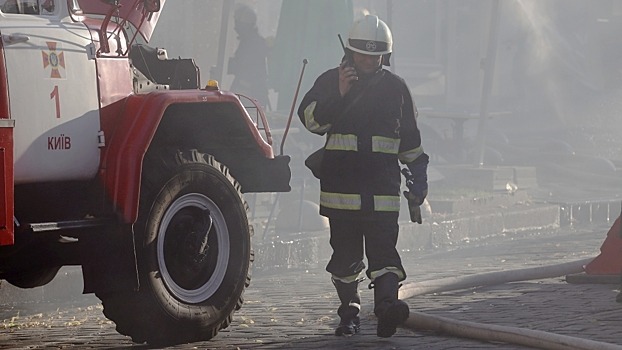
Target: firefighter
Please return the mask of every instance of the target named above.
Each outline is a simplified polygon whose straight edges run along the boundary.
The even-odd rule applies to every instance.
[[[327,137],[320,173],[320,215],[328,217],[330,226],[330,242],[333,252],[327,267],[341,303],[337,311],[341,321],[335,331],[335,335],[352,335],[359,331],[360,296],[358,290],[359,283],[364,279],[363,271],[366,267],[363,261],[365,254],[368,261],[366,276],[371,280],[370,287],[374,289],[374,312],[378,319],[377,332],[378,337],[392,337],[397,327],[409,317],[409,306],[398,298],[399,283],[407,277],[396,247],[399,229],[398,218],[400,203],[400,161],[411,171],[413,183],[408,194],[415,205],[421,205],[427,194],[427,172],[428,156],[424,153],[416,120],[417,112],[408,88],[403,79],[383,68],[389,61],[392,50],[392,35],[387,25],[376,16],[369,15],[353,23],[345,48],[346,55],[340,65],[321,74],[304,97],[298,109],[299,118],[309,131]]]

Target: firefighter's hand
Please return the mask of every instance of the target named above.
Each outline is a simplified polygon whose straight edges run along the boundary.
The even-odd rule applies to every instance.
[[[404,191],[403,193],[406,198],[409,202],[409,206],[411,202],[414,206],[420,206],[424,201],[427,196],[427,190],[419,191],[419,192],[412,189],[408,190],[410,191]]]
[[[422,224],[422,218],[420,204],[416,204],[419,202],[419,198],[412,194],[408,191],[404,191],[404,195],[408,200],[408,204],[409,214],[411,222]],[[423,203],[423,201],[420,202]]]
[[[339,65],[339,92],[342,97],[346,95],[350,90],[352,86],[352,83],[358,80],[357,72],[355,68],[348,65],[345,60]]]

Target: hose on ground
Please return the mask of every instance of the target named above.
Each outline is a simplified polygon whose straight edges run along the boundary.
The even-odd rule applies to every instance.
[[[569,274],[582,272],[584,266],[594,259],[592,258],[582,260],[554,265],[529,268],[485,273],[454,277],[418,282],[403,284],[399,291],[399,299],[405,299],[419,295],[484,286],[500,284],[511,282],[558,277]]]
[[[535,348],[556,350],[563,349],[598,350],[622,349],[619,345],[535,330],[463,321],[411,311],[411,315],[402,326],[413,330],[425,329],[459,337],[475,339],[490,342],[501,342],[527,346]],[[593,258],[554,265],[505,271],[478,274],[405,284],[399,290],[399,299],[406,299],[418,295],[434,293],[521,281],[558,277],[569,274],[582,272],[585,265],[589,263]]]
[[[456,320],[438,316],[433,316],[417,312],[411,312],[410,316],[404,324],[405,327],[413,329],[425,329],[437,331],[444,334],[449,334],[460,337],[487,341],[488,342],[500,342],[521,345],[540,349],[563,350],[575,349],[582,350],[621,350],[622,346],[618,345],[541,331],[521,328],[477,323],[473,322]]]

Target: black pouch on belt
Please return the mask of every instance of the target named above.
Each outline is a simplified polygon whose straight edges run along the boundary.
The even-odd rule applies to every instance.
[[[320,179],[321,167],[322,162],[325,149],[326,148],[322,147],[308,156],[305,161],[305,166],[310,169],[312,173],[316,178]]]

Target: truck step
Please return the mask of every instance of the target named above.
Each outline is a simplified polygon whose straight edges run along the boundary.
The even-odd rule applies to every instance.
[[[113,224],[114,220],[107,218],[99,218],[95,219],[72,220],[68,221],[49,222],[39,223],[31,223],[27,226],[34,232],[61,231],[59,230],[79,229],[97,227],[99,227]]]

